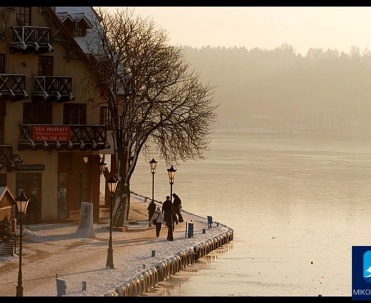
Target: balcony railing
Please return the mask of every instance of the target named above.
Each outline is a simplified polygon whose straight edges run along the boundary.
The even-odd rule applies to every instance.
[[[18,150],[45,150],[49,151],[56,150],[67,150],[71,151],[76,150],[101,150],[111,148],[107,140],[107,129],[105,125],[57,125],[35,124],[24,124],[20,126],[20,137],[18,141]]]
[[[50,35],[51,30],[47,27],[27,26],[12,26],[12,39],[10,43],[10,54],[19,51],[25,53],[34,52],[40,54],[54,51],[50,39],[51,33]]]
[[[25,79],[26,79],[25,75],[15,74],[0,74],[0,98],[6,99],[8,98],[14,101],[21,100],[25,100],[29,97],[26,92],[25,87]]]
[[[13,167],[14,165],[14,163],[12,161],[13,156],[12,151],[12,146],[10,145],[0,145],[0,166],[1,168],[6,167]]]
[[[35,76],[34,79],[34,89],[32,93],[32,98],[41,98],[45,100],[51,101],[55,100],[58,102],[74,101],[74,97],[72,93],[72,77],[60,76]]]

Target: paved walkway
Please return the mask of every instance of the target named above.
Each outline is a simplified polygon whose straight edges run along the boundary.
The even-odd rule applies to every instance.
[[[24,296],[56,296],[56,274],[68,280],[70,295],[81,295],[81,281],[89,280],[88,285],[89,291],[84,295],[93,296],[102,296],[112,290],[108,279],[112,279],[112,272],[108,278],[108,272],[105,267],[109,234],[109,224],[94,224],[95,239],[82,238],[76,233],[78,222],[62,224],[43,224],[26,226],[27,230],[24,234],[22,265]],[[188,239],[185,232],[186,222],[196,222],[194,233],[203,236],[205,240],[213,234],[221,233],[222,228],[215,228],[207,235],[203,234],[203,228],[207,228],[207,219],[183,211],[184,222],[176,225],[174,233],[174,241],[167,241],[167,228],[163,226],[160,237],[156,239],[154,226],[149,228],[147,218],[147,207],[148,203],[139,198],[132,197],[127,230],[123,232],[115,231],[113,235],[115,272],[118,281],[133,278],[135,270],[140,270],[147,262],[147,269],[155,262],[164,257],[159,254],[154,258],[150,258],[150,251],[157,248],[159,252],[165,242],[170,252],[183,249],[182,247],[192,247],[192,243],[199,241],[199,239]],[[14,296],[16,291],[18,272],[18,256],[16,255],[5,261],[0,258],[0,296]],[[104,284],[104,279],[107,279],[107,291],[102,293],[101,285],[94,287],[94,283]],[[32,236],[33,232],[37,233],[37,237]],[[136,251],[135,258],[132,251]],[[100,278],[96,278],[97,273]]]

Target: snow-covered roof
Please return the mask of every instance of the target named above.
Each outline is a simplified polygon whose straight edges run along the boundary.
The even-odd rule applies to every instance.
[[[7,186],[0,186],[0,199],[2,199],[4,195],[8,192],[14,201],[15,198],[11,191],[10,190]]]
[[[85,54],[93,54],[96,56],[103,50],[102,41],[104,35],[100,32],[104,29],[100,26],[99,17],[93,8],[94,7],[55,7],[55,12],[58,17],[62,22],[67,19],[80,20],[83,18],[88,21],[91,27],[86,29],[86,37],[74,37],[74,39],[81,49]],[[117,71],[120,75],[124,73],[124,68],[120,65]],[[123,88],[121,88],[115,93],[120,94],[124,94]]]
[[[67,14],[67,13],[71,15],[79,15],[83,14],[84,15],[88,18],[94,15],[94,12],[92,7],[85,7],[81,6],[75,7],[70,6],[64,7],[60,7],[56,6],[55,8],[55,12],[57,15],[65,13]]]
[[[66,20],[70,20],[72,22],[76,22],[78,23],[82,21],[85,21],[89,29],[90,27],[91,29],[92,25],[90,21],[85,15],[84,13],[78,13],[62,12],[58,12],[57,15],[61,20],[63,24]]]
[[[87,22],[91,29],[88,29],[87,30],[86,37],[73,37],[85,54],[91,53],[88,48],[87,41],[93,41],[93,36],[91,35],[95,32],[92,29],[96,24],[99,24],[96,13],[92,7],[63,7],[58,7],[58,6],[54,8],[56,14],[62,22],[68,19],[78,22],[84,20]]]

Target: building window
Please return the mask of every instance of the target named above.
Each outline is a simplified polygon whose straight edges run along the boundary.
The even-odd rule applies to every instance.
[[[23,26],[30,26],[31,24],[31,7],[16,7],[16,18],[18,25]]]
[[[5,54],[0,54],[0,73],[5,73]]]
[[[104,106],[100,107],[100,123],[101,125],[105,125],[109,128],[107,129],[112,129],[113,125],[112,120],[112,116],[110,111],[108,107]]]
[[[52,76],[53,74],[53,57],[51,56],[39,56],[38,59],[38,76]]]
[[[26,124],[52,124],[52,105],[49,103],[24,103],[23,106],[23,123]]]
[[[74,32],[75,22],[71,21],[70,19],[66,19],[63,23],[63,24],[66,28],[68,31],[68,32],[72,33]]]
[[[85,125],[86,123],[86,105],[84,104],[64,104],[63,123],[66,124]]]
[[[86,27],[85,25],[80,23],[76,23],[74,33],[74,37],[85,37],[86,35]]]

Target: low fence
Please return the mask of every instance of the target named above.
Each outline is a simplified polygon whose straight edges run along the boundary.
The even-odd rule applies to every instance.
[[[164,259],[151,268],[143,271],[125,283],[118,287],[115,291],[105,294],[105,296],[140,296],[142,293],[147,292],[154,288],[160,282],[169,280],[171,276],[191,265],[195,264],[198,259],[205,256],[214,250],[233,240],[233,229],[215,236],[203,242],[197,244],[192,248],[178,252],[177,254],[170,258]]]

